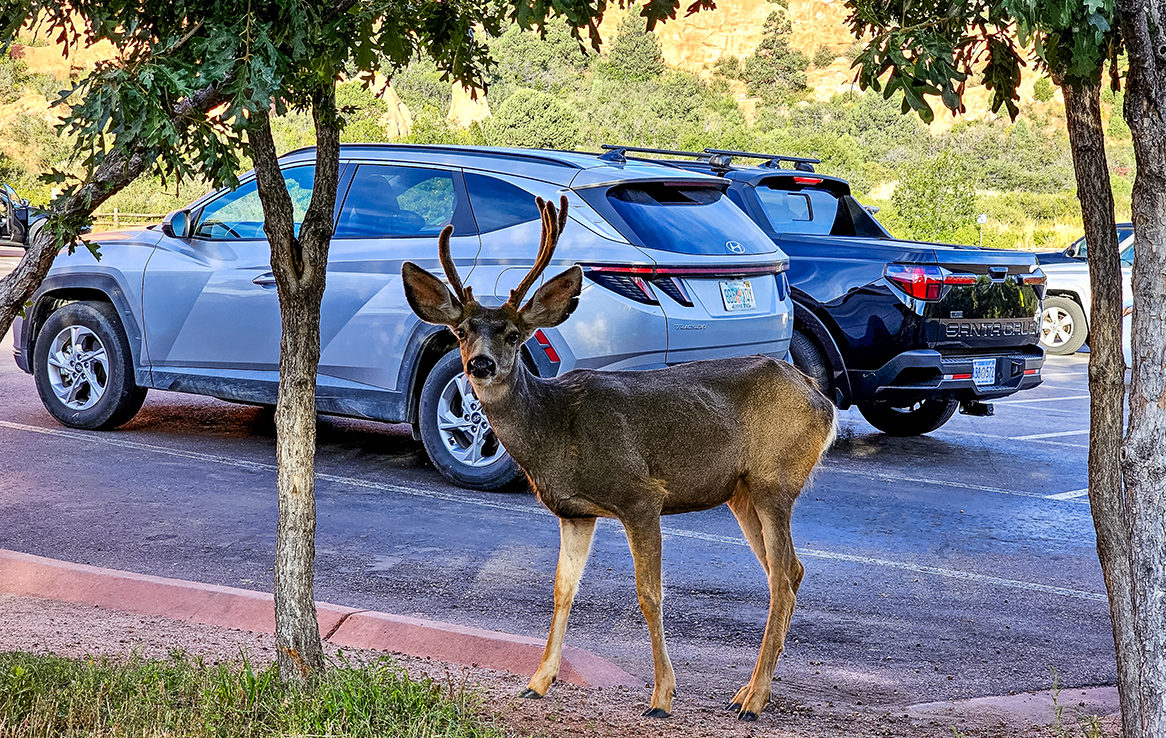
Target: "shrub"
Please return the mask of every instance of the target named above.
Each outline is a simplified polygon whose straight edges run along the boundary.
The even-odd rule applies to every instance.
[[[495,115],[486,126],[486,135],[490,144],[538,148],[552,148],[573,149],[577,147],[579,139],[579,120],[571,108],[550,94],[534,90],[524,89],[516,92],[501,103]]]
[[[897,213],[909,237],[930,241],[952,241],[961,229],[973,223],[976,212],[976,201],[974,192],[966,177],[962,176],[960,164],[950,152],[943,152],[922,165],[908,169],[903,175],[892,197]]]
[[[544,39],[532,32],[524,31],[516,24],[511,26],[499,37],[489,42],[492,55],[497,63],[487,80],[492,89],[498,86],[537,89],[550,92],[571,86],[572,81],[580,76],[591,62],[577,39],[573,38],[565,25],[548,25]]]
[[[836,57],[835,53],[826,45],[824,44],[818,47],[815,52],[813,58],[813,64],[815,68],[821,69],[827,67],[833,63]]]
[[[614,79],[627,81],[652,79],[661,75],[666,70],[659,42],[654,33],[647,31],[645,27],[645,21],[634,13],[628,13],[621,21],[618,27],[617,34],[603,58],[597,67],[600,72]]]
[[[1047,77],[1041,77],[1035,81],[1033,91],[1034,99],[1040,102],[1047,102],[1053,99],[1054,93],[1054,88],[1052,83]]]
[[[732,55],[727,55],[718,58],[715,62],[713,69],[715,74],[730,79],[740,79],[743,74],[743,68],[741,60],[737,57]]]
[[[805,55],[790,48],[789,41],[792,25],[785,11],[773,11],[765,22],[763,38],[754,53],[745,60],[744,75],[750,94],[762,97],[766,102],[783,104],[798,99],[807,90],[807,78],[805,72],[810,62]]]
[[[12,57],[6,52],[0,54],[0,104],[11,102],[18,99],[26,78],[27,68],[23,61]]]

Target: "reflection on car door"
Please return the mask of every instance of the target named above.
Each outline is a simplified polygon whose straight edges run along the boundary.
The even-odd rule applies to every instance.
[[[318,407],[331,412],[397,421],[403,417],[404,388],[400,374],[408,342],[418,328],[418,320],[406,303],[400,281],[401,264],[407,260],[440,274],[437,236],[448,223],[456,228],[450,245],[455,260],[474,259],[480,243],[468,207],[460,171],[430,167],[364,163],[358,165],[341,207],[330,251],[327,284],[322,306],[321,337],[322,349],[318,380]]]
[[[194,216],[194,235],[187,239],[163,239],[146,268],[143,287],[143,308],[148,356],[156,387],[178,389],[245,401],[274,403],[277,390],[281,330],[279,302],[270,264],[270,249],[263,230],[263,215],[254,178],[204,205]],[[314,167],[301,165],[283,172],[293,201],[297,229],[304,216],[314,183]]]

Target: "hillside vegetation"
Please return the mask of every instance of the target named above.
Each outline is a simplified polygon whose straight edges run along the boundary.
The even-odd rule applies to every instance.
[[[601,55],[582,49],[565,28],[549,28],[544,38],[512,28],[491,42],[497,64],[489,76],[488,103],[493,115],[462,129],[448,121],[452,89],[432,64],[419,60],[392,79],[393,90],[410,111],[409,134],[393,139],[389,104],[358,80],[341,84],[339,97],[349,123],[342,140],[526,146],[595,151],[604,143],[688,150],[712,147],[818,157],[818,171],[848,179],[862,203],[880,207],[879,218],[896,236],[974,244],[982,238],[976,215],[987,214],[982,244],[999,248],[1059,248],[1080,234],[1080,215],[1062,109],[1047,80],[1036,80],[1033,100],[1015,123],[1004,119],[958,120],[941,133],[900,112],[900,102],[852,90],[824,98],[811,82],[849,67],[849,60],[826,48],[794,50],[788,12],[782,3],[772,3],[759,45],[744,59],[727,56],[697,73],[667,67],[658,39],[633,14],[625,15]],[[49,75],[30,73],[15,47],[0,62],[0,176],[33,202],[47,202],[51,193],[38,177],[51,169],[69,169],[70,137],[56,131],[46,104],[64,84]],[[1109,123],[1109,152],[1120,220],[1127,219],[1134,171],[1129,132],[1120,116],[1120,95],[1105,100]],[[142,180],[118,195],[111,205],[125,212],[166,212],[202,193],[194,184],[178,192],[172,183]],[[275,136],[282,151],[313,144],[311,121],[294,115],[277,120]]]

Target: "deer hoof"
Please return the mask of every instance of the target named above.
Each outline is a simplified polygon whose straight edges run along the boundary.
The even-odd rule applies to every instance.
[[[520,693],[520,697],[530,699],[540,699],[544,696],[536,691],[528,687]]]
[[[758,714],[750,711],[741,711],[738,716],[739,720],[747,722],[755,722],[758,718]]]
[[[736,702],[731,702],[733,703],[728,704],[726,708],[727,710],[740,713],[742,705]]]
[[[643,713],[643,717],[656,718],[666,718],[670,717],[670,713],[661,708],[650,708]]]

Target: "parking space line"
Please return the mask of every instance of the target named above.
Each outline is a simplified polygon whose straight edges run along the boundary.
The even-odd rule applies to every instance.
[[[1020,436],[1009,437],[1010,440],[1035,440],[1053,438],[1077,435],[1086,435],[1090,433],[1090,429],[1075,430]]]
[[[1094,601],[1106,602],[1109,598],[1104,594],[1071,589],[956,570],[833,552],[814,549],[796,548],[796,553],[801,556],[826,560],[842,561],[902,570],[1011,588],[1028,590]],[[736,545],[747,546],[745,539],[668,527],[661,529],[665,535],[671,535]]]
[[[1078,395],[1062,397],[1051,397],[1027,399],[1007,400],[994,400],[990,402],[995,405],[1009,405],[1029,403],[1078,400],[1083,399],[1088,399],[1091,397],[1088,393],[1084,395]]]
[[[938,432],[942,435],[954,435],[967,436],[979,438],[1001,440],[1014,440],[1010,437],[970,431],[964,431],[945,428]],[[1045,439],[1035,439],[1030,442],[1040,444],[1062,446],[1087,449],[1089,447],[1088,443],[1083,444],[1049,440]]]
[[[99,433],[47,428],[4,421],[0,421],[1,427],[108,445],[116,447],[164,454],[177,457],[264,472],[276,472],[277,464],[259,462],[147,444],[109,437]],[[318,472],[315,479],[361,488],[400,493],[407,495],[526,513],[542,512],[549,516],[553,514],[537,506],[523,506],[474,497],[469,495],[452,494],[382,482],[376,482]]]
[[[1045,499],[1062,500],[1074,499],[1087,496],[1090,488],[1085,488],[1083,489],[1077,490],[1056,494],[1046,496]]]
[[[925,478],[917,478],[851,469],[827,464],[822,468],[827,471],[834,471],[861,476],[882,481],[898,483],[907,482],[933,486],[939,486],[990,492],[1008,495],[1044,499],[1055,499],[1040,493],[994,487],[990,486],[964,483],[952,480],[948,480]]]
[[[796,548],[800,556],[896,569],[1005,587],[1023,589],[1087,600],[1106,601],[1106,595],[954,570],[813,549]],[[0,427],[142,451],[264,472],[274,472],[277,468],[276,464],[252,461],[113,438],[106,434],[34,426],[0,420]],[[435,499],[459,504],[493,508],[526,514],[553,517],[552,513],[537,504],[518,505],[475,496],[472,492],[453,494],[318,472],[317,479],[347,486]],[[749,546],[743,538],[706,533],[662,525],[663,534],[740,546]],[[886,476],[887,481],[907,481],[959,487],[1027,496],[1032,494],[977,485]],[[861,472],[828,466],[830,470],[854,474]]]

